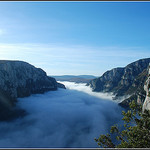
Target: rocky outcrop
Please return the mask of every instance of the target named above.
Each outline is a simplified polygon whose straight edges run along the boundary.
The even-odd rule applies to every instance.
[[[143,106],[143,113],[145,109],[146,110],[150,110],[150,65],[149,63],[148,73],[148,77],[146,81],[144,87],[145,92],[146,90],[146,96]]]
[[[147,67],[150,62],[150,58],[146,58],[148,59],[141,59],[130,64],[123,68],[116,68],[106,72],[100,77],[93,80],[88,84],[92,89],[93,91],[100,92],[111,92],[115,95],[114,98],[114,99],[118,99],[123,96],[127,96],[128,100],[127,98],[126,101],[122,102],[122,105],[126,105],[131,100],[130,97],[136,99],[137,99],[139,93],[141,94],[139,95],[144,95],[145,92],[144,91],[143,86],[146,79]]]
[[[57,87],[60,88],[66,89],[65,85],[64,85],[61,83],[57,82]]]
[[[133,100],[139,104],[139,105],[143,104],[143,103],[145,99],[146,93],[144,89],[144,84],[146,80],[148,72],[148,69],[144,69],[143,72],[138,75],[135,79],[131,87],[129,88],[130,94],[129,98],[124,99],[121,103],[118,104],[125,107],[128,107],[130,102]]]
[[[98,92],[111,92],[115,86],[116,87],[118,85],[118,81],[120,81],[124,71],[124,68],[115,68],[111,70],[106,72],[100,77],[90,81],[89,84],[86,85],[89,85],[91,87],[93,91]]]
[[[50,90],[57,90],[58,86],[58,85],[55,79],[51,77],[48,77],[45,72],[41,69],[40,68],[36,68],[28,63],[21,61],[13,61],[1,60],[0,63],[0,117],[6,115],[13,107],[18,97],[24,97],[32,95],[30,94],[43,93]]]

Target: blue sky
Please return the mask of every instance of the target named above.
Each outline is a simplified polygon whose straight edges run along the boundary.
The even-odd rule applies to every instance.
[[[106,71],[116,67],[122,67],[127,65],[127,64],[142,58],[146,58],[150,57],[150,2],[0,2],[0,59],[22,60],[30,63],[45,70],[48,75],[57,75],[72,74],[76,75],[83,74],[89,74],[99,76],[101,75]]]

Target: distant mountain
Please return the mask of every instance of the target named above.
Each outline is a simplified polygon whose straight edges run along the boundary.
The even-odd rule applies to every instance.
[[[114,99],[118,99],[123,96],[126,97],[125,100],[119,105],[126,106],[127,106],[131,99],[136,100],[137,100],[139,94],[141,101],[143,101],[145,96],[145,92],[143,88],[144,86],[145,81],[147,77],[147,68],[150,62],[150,58],[145,58],[147,59],[141,59],[130,64],[123,68],[115,68],[109,71],[105,72],[102,76],[90,81],[87,85],[89,85],[92,89],[93,91],[100,92],[111,92],[115,95],[114,98]]]
[[[53,77],[58,81],[66,81],[80,83],[88,83],[93,79],[97,77],[90,75],[76,75],[78,76],[74,75],[64,75],[60,76],[51,76]]]

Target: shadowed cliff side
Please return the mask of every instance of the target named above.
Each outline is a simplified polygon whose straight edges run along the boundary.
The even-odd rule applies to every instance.
[[[15,103],[17,102],[17,98],[22,97],[30,96],[31,94],[42,93],[52,90],[57,90],[58,86],[58,84],[54,78],[46,76],[46,72],[39,68],[36,68],[28,63],[21,61],[16,61],[0,60],[0,120],[4,120],[10,118],[16,114],[14,110]],[[65,88],[63,85],[59,84],[59,87]]]

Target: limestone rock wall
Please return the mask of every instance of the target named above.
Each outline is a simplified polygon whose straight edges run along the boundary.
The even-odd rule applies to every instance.
[[[150,62],[149,64],[148,73],[148,77],[146,81],[144,87],[145,92],[146,90],[146,96],[143,106],[143,112],[146,108],[146,110],[150,110]]]
[[[143,95],[144,94],[143,90],[144,92],[143,86],[146,79],[146,76],[147,72],[146,72],[148,65],[150,62],[150,58],[145,58],[147,59],[141,59],[130,64],[123,68],[115,68],[111,70],[106,72],[100,77],[90,81],[90,83],[88,84],[92,89],[93,91],[100,92],[110,92],[114,94],[114,99],[118,99],[123,96],[127,98],[130,96],[132,96],[132,98],[137,99],[137,94],[140,93]],[[131,100],[127,100],[126,102],[123,102],[123,105],[129,103],[127,102]]]
[[[56,90],[57,88],[57,83],[55,79],[53,78],[49,78],[43,70],[39,68],[35,68],[35,67],[25,62],[19,61],[8,61],[4,60],[6,61],[0,61],[0,91],[7,94],[8,95],[12,98],[23,97],[28,96],[35,93],[42,93],[49,90]]]
[[[34,67],[34,66],[22,61],[16,61],[0,60],[0,120],[7,120],[8,118],[12,118],[12,116],[16,116],[16,111],[13,110],[18,97],[24,97],[32,95],[30,94],[42,93],[52,90],[57,90],[58,86],[58,85],[55,79],[51,77],[48,77],[46,74],[42,69]],[[59,87],[64,88],[65,88],[65,86],[61,84],[59,84]],[[20,110],[19,113],[17,114],[20,114]]]

